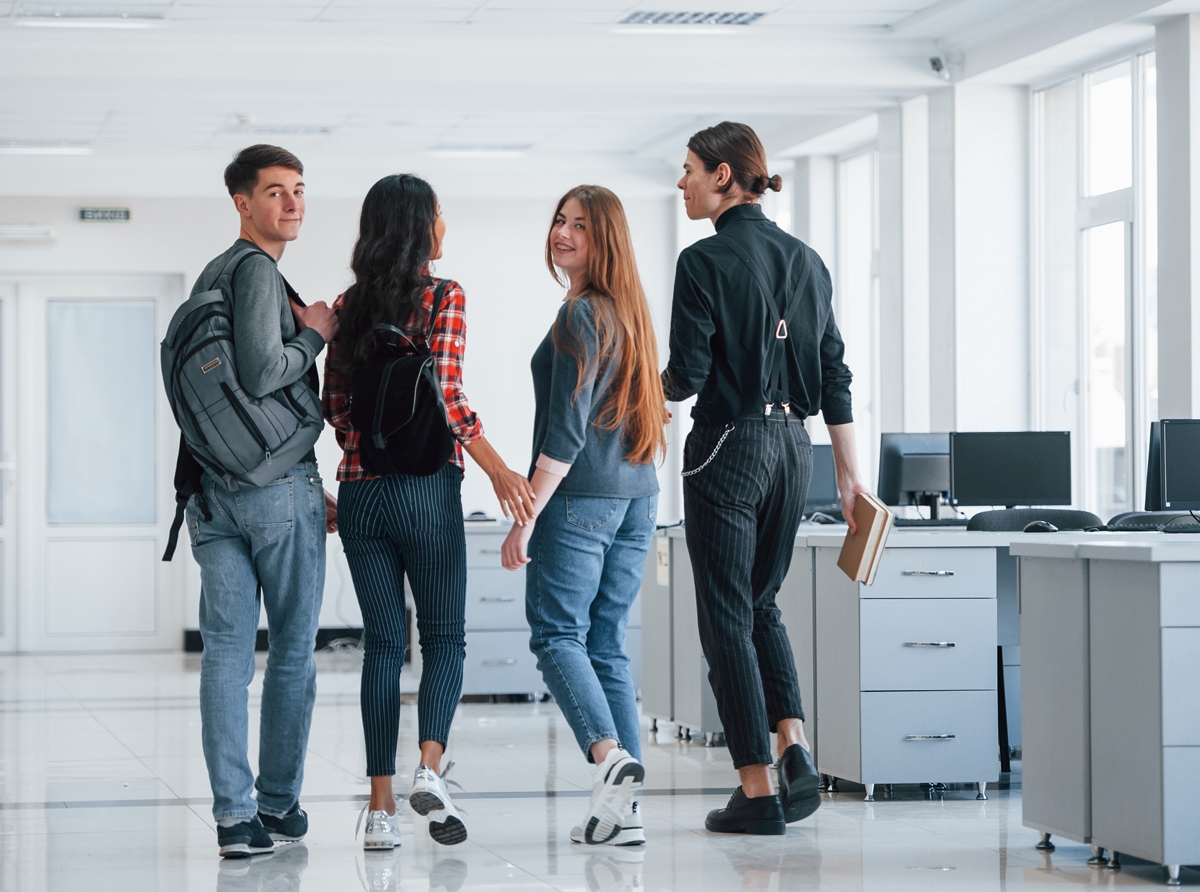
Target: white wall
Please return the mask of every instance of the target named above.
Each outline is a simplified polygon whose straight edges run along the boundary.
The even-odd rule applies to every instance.
[[[490,440],[511,467],[524,473],[530,464],[533,403],[528,360],[550,326],[563,293],[543,264],[544,241],[554,206],[553,199],[479,200],[446,198],[442,208],[448,227],[444,258],[436,264],[438,275],[458,279],[467,293],[468,338],[463,387]],[[0,272],[102,272],[179,274],[188,291],[205,264],[237,238],[237,219],[228,199],[117,198],[0,198],[0,223],[50,223],[58,232],[54,243],[0,242]],[[301,238],[288,247],[279,268],[306,301],[334,299],[350,282],[349,259],[356,233],[360,202],[346,199],[310,199]],[[625,203],[643,282],[654,313],[664,364],[675,253],[674,198],[643,198]],[[332,538],[323,626],[357,625],[358,611],[340,560],[340,545]],[[496,517],[499,509],[487,477],[468,458],[463,490],[463,511],[483,510]],[[131,207],[133,220],[127,224],[84,224],[77,221],[79,205]],[[316,448],[327,488],[336,493],[335,473],[340,452],[328,427]],[[191,567],[186,624],[194,629],[199,582],[184,544],[178,557]],[[674,486],[670,467],[660,471],[665,493]],[[661,517],[674,519],[679,513],[666,503]]]

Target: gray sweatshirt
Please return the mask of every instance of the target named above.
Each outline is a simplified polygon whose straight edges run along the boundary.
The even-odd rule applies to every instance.
[[[253,397],[260,398],[296,381],[305,375],[326,345],[322,336],[311,328],[297,331],[284,283],[274,259],[263,253],[257,253],[243,260],[234,282],[234,314],[233,325],[238,378],[244,390]],[[192,295],[208,289],[232,256],[241,249],[255,246],[251,242],[239,238],[230,248],[208,264],[192,289]]]

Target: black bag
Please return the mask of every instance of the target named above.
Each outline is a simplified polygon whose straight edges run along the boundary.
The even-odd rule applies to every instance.
[[[360,447],[362,465],[370,474],[385,475],[399,473],[417,476],[430,476],[444,467],[454,453],[455,438],[449,427],[443,395],[434,357],[428,346],[448,281],[442,280],[435,291],[429,329],[424,345],[418,346],[397,327],[384,324],[377,325],[374,332],[380,343],[379,354],[355,373],[351,392],[350,421],[361,432]]]

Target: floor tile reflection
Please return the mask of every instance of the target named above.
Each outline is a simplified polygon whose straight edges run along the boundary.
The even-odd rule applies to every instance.
[[[590,773],[554,704],[463,704],[453,728],[451,747],[470,831],[468,843],[447,849],[429,839],[424,819],[401,807],[402,848],[392,855],[364,854],[353,830],[367,790],[354,666],[323,658],[303,798],[312,825],[306,842],[282,846],[269,856],[237,862],[219,860],[199,733],[198,660],[185,655],[105,656],[0,657],[0,889],[45,892],[92,890],[198,890],[224,892],[315,892],[319,890],[586,890],[592,892],[647,890],[948,890],[1046,890],[1072,886],[1163,886],[1162,868],[1129,858],[1120,872],[1088,867],[1088,848],[1059,839],[1057,852],[1042,855],[1034,847],[1039,835],[1022,826],[1019,781],[979,802],[967,786],[932,795],[916,787],[903,787],[871,804],[849,788],[827,798],[820,812],[779,838],[718,837],[702,830],[705,812],[723,803],[737,779],[726,750],[679,742],[668,728],[644,742],[648,781],[641,801],[649,844],[641,850],[571,845],[568,834],[586,808]],[[415,706],[404,707],[398,770],[406,778],[415,766]],[[1188,869],[1183,884],[1200,886],[1200,872]],[[251,688],[251,707],[257,710],[260,687]]]

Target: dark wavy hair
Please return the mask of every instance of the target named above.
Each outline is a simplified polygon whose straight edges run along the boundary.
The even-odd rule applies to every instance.
[[[401,327],[420,312],[422,298],[429,279],[428,265],[433,248],[433,228],[437,218],[437,197],[431,186],[421,178],[410,174],[397,174],[382,178],[371,187],[364,200],[360,220],[360,232],[352,254],[351,268],[356,280],[346,293],[339,316],[340,326],[338,341],[341,373],[351,375],[374,357],[377,349],[374,333],[375,326],[384,323]]]

